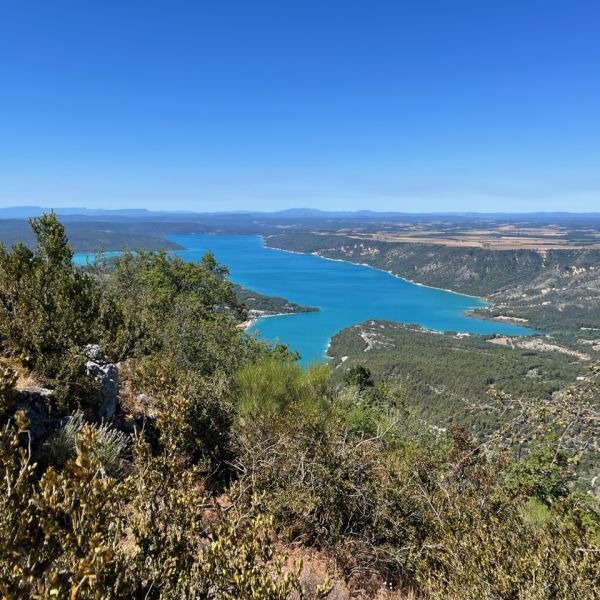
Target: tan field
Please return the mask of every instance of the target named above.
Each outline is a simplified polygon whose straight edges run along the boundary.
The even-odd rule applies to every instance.
[[[494,224],[487,228],[476,227],[472,228],[457,228],[450,226],[444,226],[437,222],[420,224],[408,223],[395,223],[395,231],[383,230],[368,232],[356,230],[346,230],[339,233],[356,239],[389,242],[441,245],[451,247],[468,247],[498,250],[526,249],[531,250],[563,250],[587,248],[600,248],[600,231],[585,230],[585,241],[573,242],[569,237],[570,230],[564,226],[553,225],[534,227],[525,227],[512,224]],[[330,232],[315,232],[332,235]]]

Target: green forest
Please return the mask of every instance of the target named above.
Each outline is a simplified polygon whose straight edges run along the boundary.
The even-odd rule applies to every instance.
[[[590,371],[588,363],[568,354],[493,344],[495,335],[486,336],[436,332],[413,325],[406,325],[385,321],[369,321],[341,331],[333,338],[328,351],[336,366],[346,357],[343,365],[345,369],[360,363],[367,366],[376,380],[391,379],[402,381],[410,396],[411,404],[419,409],[421,415],[439,425],[446,425],[454,420],[479,430],[484,425],[477,421],[477,412],[469,409],[485,402],[490,389],[500,390],[515,397],[540,398],[549,397],[580,377],[586,377]],[[487,428],[498,425],[498,419],[493,417]]]
[[[530,363],[508,363],[516,375],[491,386],[492,365],[472,354],[469,363],[453,358],[449,347],[435,353],[419,378],[432,377],[430,386],[409,387],[384,365],[378,373],[357,359],[302,368],[287,347],[264,343],[239,328],[249,313],[222,265],[209,253],[199,263],[187,263],[162,251],[136,251],[82,270],[72,264],[73,251],[54,213],[31,219],[32,249],[18,242],[0,254],[0,598],[299,599],[591,599],[600,597],[600,512],[597,498],[578,482],[577,468],[599,442],[599,381],[593,368],[575,386],[562,385],[578,369],[555,358],[531,357]],[[435,387],[445,385],[461,394],[478,388],[482,376],[490,390],[477,398],[498,414],[483,435],[477,420],[457,419],[437,427],[423,413],[427,393],[437,403]],[[418,368],[412,361],[403,376]],[[533,368],[537,377],[523,378]]]

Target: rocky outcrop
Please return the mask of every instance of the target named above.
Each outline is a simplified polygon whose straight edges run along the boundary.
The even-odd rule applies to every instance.
[[[22,412],[29,422],[29,434],[31,443],[34,447],[45,440],[51,432],[52,428],[52,424],[50,420],[50,408],[52,393],[49,389],[38,387],[26,387],[17,391],[15,397],[15,402],[13,409],[13,413]]]
[[[33,448],[35,453],[41,446],[56,430],[62,422],[53,409],[53,390],[38,386],[32,385],[24,387],[17,387],[11,395],[10,408],[8,412],[9,418],[14,419],[17,412],[22,412],[28,422],[28,434],[22,434],[22,444]],[[117,409],[119,402],[119,378],[117,365],[110,363],[106,360],[100,347],[96,345],[88,345],[82,350],[86,359],[85,368],[87,375],[95,379],[99,384],[98,395],[98,408],[95,414],[99,420],[108,421],[112,419]]]
[[[118,370],[116,365],[106,361],[101,348],[96,345],[87,345],[84,350],[84,354],[88,359],[85,365],[87,375],[94,378],[100,385],[99,394],[99,404],[97,412],[98,418],[108,422],[114,415],[118,405],[119,383]]]

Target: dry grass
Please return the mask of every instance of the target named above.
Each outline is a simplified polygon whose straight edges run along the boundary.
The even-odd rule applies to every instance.
[[[282,546],[279,550],[288,557],[286,568],[292,571],[301,561],[302,567],[300,578],[306,593],[307,600],[316,599],[315,590],[328,581],[332,591],[327,597],[328,600],[426,600],[411,590],[396,590],[390,589],[381,581],[370,580],[361,584],[356,580],[353,585],[346,582],[335,566],[335,558],[313,549],[293,546]]]
[[[0,358],[0,367],[10,367],[16,371],[18,378],[15,386],[17,390],[21,390],[29,388],[43,387],[41,383],[33,373],[15,361],[12,361],[6,358]]]

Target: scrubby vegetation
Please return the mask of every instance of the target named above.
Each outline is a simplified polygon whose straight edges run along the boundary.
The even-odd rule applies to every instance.
[[[121,466],[129,445],[129,439],[126,434],[104,423],[98,425],[86,423],[82,411],[77,411],[72,415],[66,418],[64,423],[49,440],[49,457],[52,464],[59,468],[64,467],[68,461],[76,459],[77,455],[77,443],[83,432],[84,428],[88,427],[92,429],[95,437],[95,443],[92,451],[99,467],[105,475],[118,476],[121,472]]]
[[[374,381],[366,367],[355,364],[339,382],[326,365],[302,369],[285,347],[270,347],[243,333],[238,324],[246,317],[223,268],[208,254],[200,264],[189,264],[161,253],[125,254],[112,265],[85,270],[74,269],[62,226],[52,214],[32,222],[38,245],[34,253],[21,246],[0,250],[0,340],[3,365],[0,374],[0,531],[0,595],[9,598],[327,598],[597,598],[600,563],[600,515],[595,497],[573,486],[573,466],[598,439],[597,380],[573,390],[569,402],[522,402],[497,394],[489,403],[506,404],[512,421],[483,443],[471,432],[455,426],[445,432],[431,427],[415,412],[408,389],[388,380]],[[86,345],[100,343],[108,361],[119,361],[119,407],[109,423],[100,421],[97,411],[101,394],[86,368]],[[17,374],[47,387],[46,437],[34,443],[34,414]],[[306,557],[303,565],[285,557]]]

